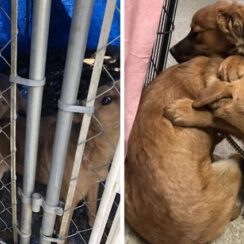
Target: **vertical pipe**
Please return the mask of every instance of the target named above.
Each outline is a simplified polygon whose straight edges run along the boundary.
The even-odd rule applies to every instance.
[[[24,166],[23,181],[23,198],[22,205],[21,228],[22,237],[21,238],[21,244],[29,243],[30,240],[31,230],[32,212],[30,199],[34,190],[37,156],[39,131],[42,99],[43,87],[30,87],[28,95],[26,134],[26,136]],[[49,27],[51,4],[51,0],[34,0],[31,44],[30,67],[29,78],[35,80],[43,80],[45,77],[45,71],[47,47]]]
[[[97,47],[97,51],[93,70],[88,94],[87,101],[89,101],[86,105],[90,107],[94,106],[97,89],[100,78],[104,58],[106,50],[106,45],[108,41],[110,31],[115,10],[116,6],[116,0],[107,0],[107,4],[105,10],[103,22],[100,34],[99,42]],[[78,143],[75,156],[71,177],[73,179],[70,183],[66,200],[65,207],[65,211],[62,220],[59,235],[62,239],[67,231],[67,224],[69,220],[70,214],[70,209],[72,205],[73,198],[76,188],[80,167],[85,147],[85,143]],[[78,141],[85,141],[87,137],[88,132],[91,119],[91,115],[85,114],[83,118],[82,124]]]
[[[89,244],[97,244],[101,243],[101,239],[106,225],[109,214],[110,213],[113,202],[118,189],[118,183],[120,163],[121,159],[120,155],[121,145],[121,138],[118,143],[114,157],[108,177],[105,185],[105,189],[103,193],[102,199],[98,210],[93,228],[89,242]]]
[[[94,0],[76,0],[71,26],[68,48],[64,74],[63,84],[61,94],[61,102],[69,104],[75,104],[77,96],[82,68],[82,61],[84,58],[88,35]],[[67,112],[59,109],[55,134],[49,179],[47,190],[46,199],[45,199],[47,207],[56,207],[59,202],[59,198],[64,170],[65,162],[68,147],[73,117],[73,113]],[[44,238],[52,236],[56,217],[57,214],[44,211],[41,230],[41,243],[51,243]]]
[[[116,212],[116,214],[113,220],[113,222],[106,241],[106,244],[119,243],[119,237],[121,236],[120,219],[120,206],[119,206]]]
[[[10,117],[11,119],[10,138],[11,164],[11,196],[12,214],[13,236],[13,238],[14,244],[17,244],[18,239],[17,230],[16,228],[18,224],[17,221],[17,210],[16,187],[16,152],[15,154],[16,148],[16,84],[12,84],[11,89],[11,104]],[[12,39],[11,46],[11,75],[16,77],[17,73],[17,32],[18,32],[17,28],[17,24],[18,18],[17,19],[18,11],[18,1],[16,0],[11,0],[11,41]]]

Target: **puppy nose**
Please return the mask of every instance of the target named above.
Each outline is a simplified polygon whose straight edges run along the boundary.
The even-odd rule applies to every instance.
[[[176,51],[176,49],[174,45],[170,50],[171,55],[174,57],[175,57]]]

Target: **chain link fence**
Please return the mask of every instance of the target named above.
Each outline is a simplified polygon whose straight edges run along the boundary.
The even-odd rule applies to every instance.
[[[16,73],[16,65],[14,64],[15,56],[15,45],[17,34],[15,30],[11,27],[15,25],[16,17],[16,12],[12,11],[12,23],[9,9],[5,9],[1,2],[0,4],[0,11],[1,21],[5,25],[1,28],[5,30],[0,47],[0,64],[1,68],[0,81],[0,239],[1,243],[10,243],[9,240],[13,240],[16,242],[17,235],[15,227],[17,223],[16,194],[15,160],[15,143],[13,139],[15,137],[14,130],[16,122],[16,101],[15,97],[16,93],[16,85],[10,85],[8,75]],[[14,50],[10,55],[10,49]]]
[[[0,155],[0,242],[16,243],[113,243],[118,237],[119,213],[118,209],[120,202],[118,176],[119,168],[118,163],[120,115],[120,63],[119,50],[112,45],[119,40],[119,36],[108,42],[109,35],[114,13],[120,13],[118,1],[112,0],[107,1],[98,47],[95,54],[86,49],[86,37],[82,40],[76,38],[76,32],[71,30],[77,28],[77,21],[87,16],[85,25],[89,26],[89,19],[92,12],[87,12],[86,6],[92,9],[93,1],[76,1],[71,27],[70,42],[76,42],[78,47],[75,51],[70,43],[65,59],[65,69],[52,69],[53,60],[50,54],[47,59],[46,82],[43,91],[43,102],[41,98],[42,88],[44,84],[43,68],[46,62],[44,57],[42,65],[36,61],[42,50],[42,56],[46,56],[48,25],[48,17],[50,10],[48,0],[38,3],[34,2],[33,11],[33,30],[37,29],[43,42],[36,36],[32,36],[32,49],[28,62],[19,60],[19,75],[30,78],[24,79],[17,75],[17,18],[18,0],[12,0],[11,13],[0,4],[1,18],[6,18],[6,28],[6,43],[1,44],[0,56],[6,76],[0,77],[0,144],[1,148]],[[17,158],[18,192],[18,212],[16,197],[16,160]],[[75,83],[75,94],[63,94]],[[28,93],[28,104],[23,110],[20,100],[24,100]],[[55,150],[62,158],[63,164],[55,161]],[[47,20],[40,30],[38,26],[46,15]],[[33,130],[40,131],[40,135],[33,136]],[[39,43],[41,51],[33,49]],[[34,157],[36,152],[36,162],[29,163]],[[81,9],[84,13],[82,18],[79,13]],[[16,96],[18,104],[18,115],[17,117]],[[61,134],[56,135],[61,125]],[[62,151],[62,142],[67,147]],[[16,82],[21,84],[17,91]],[[69,116],[69,123],[63,122]],[[80,30],[86,35],[88,30]],[[9,75],[11,75],[12,86],[9,81]],[[30,61],[30,68],[25,67]],[[80,49],[82,55],[77,55]],[[62,135],[67,130],[67,136]],[[61,88],[61,79],[64,83]],[[56,180],[54,185],[52,179]],[[36,97],[40,98],[37,102]],[[24,132],[27,127],[27,133]],[[27,150],[29,155],[25,154]]]

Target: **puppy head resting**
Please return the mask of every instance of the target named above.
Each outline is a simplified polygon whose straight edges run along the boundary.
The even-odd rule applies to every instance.
[[[244,33],[243,29],[244,21],[244,5],[230,1],[218,1],[215,3],[205,7],[196,12],[193,17],[189,34],[181,41],[171,48],[171,53],[178,62],[183,62],[200,55],[207,56],[218,56],[225,57],[231,54],[236,53],[240,54],[244,53]]]

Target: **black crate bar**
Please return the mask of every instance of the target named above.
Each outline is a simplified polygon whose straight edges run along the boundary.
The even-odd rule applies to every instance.
[[[145,82],[145,85],[148,85],[150,81],[154,79],[157,74],[162,70],[165,69],[168,56],[169,49],[172,33],[174,29],[174,21],[177,7],[178,3],[178,0],[166,0],[163,6],[159,22],[158,30],[157,35],[150,60],[147,74]]]

